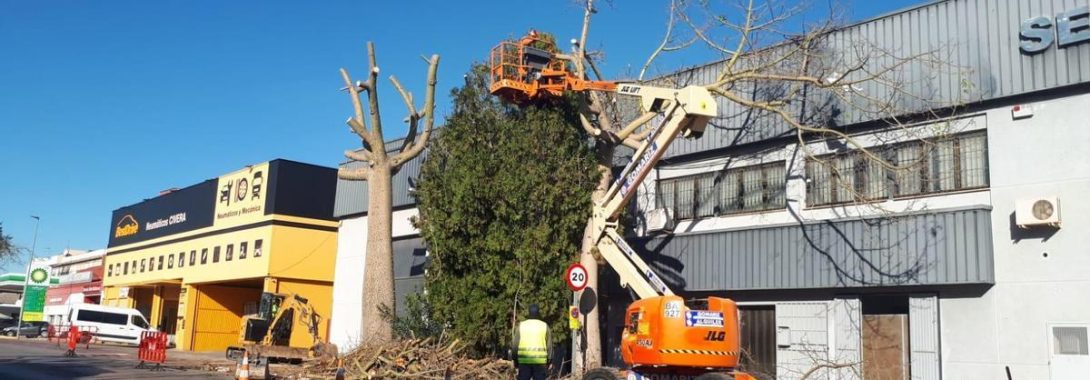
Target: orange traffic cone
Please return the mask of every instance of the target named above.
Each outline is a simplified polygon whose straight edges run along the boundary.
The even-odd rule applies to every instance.
[[[238,371],[237,378],[239,380],[249,380],[249,367],[248,352],[244,351],[244,355],[240,366]]]

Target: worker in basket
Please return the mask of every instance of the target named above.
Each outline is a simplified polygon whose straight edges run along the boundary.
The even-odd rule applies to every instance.
[[[538,305],[530,304],[528,311],[528,319],[521,321],[516,329],[512,345],[512,352],[517,353],[516,362],[518,373],[518,380],[546,380],[548,359],[551,347],[549,329],[548,325],[540,319],[540,311]]]

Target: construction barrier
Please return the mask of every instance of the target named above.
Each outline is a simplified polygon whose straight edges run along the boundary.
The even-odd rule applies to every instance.
[[[90,326],[75,326],[67,324],[62,324],[58,325],[48,325],[46,338],[51,342],[55,341],[58,347],[63,343],[67,343],[71,331],[73,327],[77,328],[80,334],[79,335],[78,344],[84,344],[89,350],[89,345],[92,340],[98,331],[98,327]]]
[[[79,342],[80,338],[80,331],[78,326],[71,326],[67,334],[67,350],[64,356],[71,357],[76,356],[76,348]]]
[[[166,359],[166,351],[168,344],[168,334],[164,332],[150,331],[146,331],[141,333],[138,352],[138,356],[140,363],[134,368],[148,368],[144,363],[155,363],[155,367],[149,367],[154,371],[163,371],[162,365]]]

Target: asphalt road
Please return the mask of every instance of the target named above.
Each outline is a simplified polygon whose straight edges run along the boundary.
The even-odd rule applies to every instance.
[[[78,351],[78,357],[65,357],[63,348],[42,340],[24,340],[0,339],[0,379],[11,380],[78,379],[228,379],[232,378],[226,374],[191,369],[183,370],[169,368],[165,371],[153,372],[146,369],[135,369],[134,366],[139,362],[135,360],[136,349],[132,347],[124,347],[92,345],[90,349]]]

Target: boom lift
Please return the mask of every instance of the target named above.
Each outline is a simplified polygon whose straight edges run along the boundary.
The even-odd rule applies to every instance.
[[[709,120],[717,115],[717,104],[706,89],[694,85],[678,89],[600,81],[591,81],[575,76],[569,69],[571,57],[557,53],[555,45],[532,32],[518,41],[506,41],[493,48],[491,55],[491,93],[509,102],[524,104],[550,100],[568,91],[601,91],[639,97],[643,114],[628,127],[634,128],[656,118],[660,118],[600,202],[594,205],[591,226],[596,235],[598,251],[619,276],[623,286],[632,290],[639,297],[626,309],[625,328],[620,341],[623,359],[630,367],[627,379],[656,378],[691,378],[699,380],[754,379],[747,374],[735,371],[740,355],[737,305],[729,299],[714,297],[689,302],[674,294],[652,268],[646,264],[626,242],[618,231],[618,218],[639,186],[678,135],[696,138],[701,136]],[[611,370],[591,370],[583,378],[596,380],[617,379]]]

